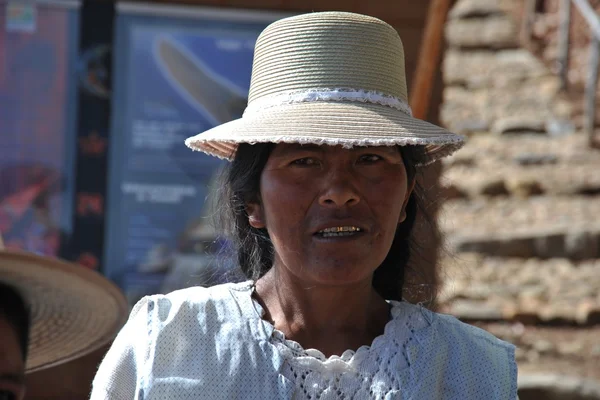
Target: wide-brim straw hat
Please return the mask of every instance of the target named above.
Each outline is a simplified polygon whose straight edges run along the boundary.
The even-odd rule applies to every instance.
[[[59,260],[18,251],[0,250],[0,281],[16,288],[24,298],[30,308],[31,320],[26,370],[29,373],[53,367],[82,357],[106,346],[112,341],[127,319],[129,309],[126,299],[117,287],[97,272]]]
[[[339,145],[344,147],[394,145],[421,145],[425,147],[427,158],[422,164],[428,164],[457,150],[464,142],[464,138],[435,125],[412,117],[408,101],[403,43],[395,29],[377,18],[346,12],[318,12],[281,19],[268,26],[257,39],[247,108],[241,118],[221,125],[186,140],[186,145],[192,149],[230,160],[234,159],[238,143],[282,142]]]

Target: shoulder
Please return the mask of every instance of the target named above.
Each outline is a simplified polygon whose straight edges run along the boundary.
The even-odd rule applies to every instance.
[[[402,302],[405,309],[405,315],[418,316],[422,322],[417,324],[412,328],[416,331],[415,335],[419,341],[424,342],[428,339],[431,343],[438,342],[434,345],[440,349],[445,349],[449,350],[463,347],[469,349],[466,353],[474,352],[489,353],[493,353],[497,352],[504,353],[509,357],[513,357],[515,349],[514,345],[500,339],[488,332],[480,328],[463,322],[451,315],[434,312],[420,305]]]
[[[215,381],[224,374],[222,364],[227,368],[238,363],[242,353],[240,344],[249,336],[244,319],[249,316],[248,300],[252,286],[247,283],[225,284],[208,288],[196,287],[180,290],[164,295],[146,296],[135,305],[127,322],[113,343],[102,363],[94,380],[92,399],[121,398],[132,398],[141,390],[169,391],[159,382],[166,382],[167,387],[176,386],[167,383],[186,376],[190,370],[201,371],[200,377],[209,381]],[[156,398],[172,398],[172,396],[156,395]]]
[[[133,316],[139,313],[146,314],[149,319],[153,320],[161,325],[168,324],[191,318],[201,321],[220,319],[234,316],[230,311],[236,308],[238,296],[249,293],[251,286],[251,282],[230,283],[213,286],[208,288],[202,287],[193,287],[179,290],[163,295],[146,296],[135,305],[131,314]]]
[[[507,353],[510,356],[514,355],[515,346],[498,338],[490,333],[480,328],[463,322],[453,316],[445,314],[426,311],[434,322],[434,326],[439,335],[447,339],[451,343],[460,343],[465,345],[474,346],[474,351],[488,352],[494,350]]]
[[[228,283],[207,287],[196,286],[178,290],[166,294],[162,294],[147,296],[143,299],[154,301],[165,301],[172,304],[183,305],[203,304],[207,302],[215,302],[227,300],[231,298],[232,292],[237,293],[250,292],[252,285],[252,281],[237,283]]]
[[[496,337],[483,329],[464,323],[452,316],[433,312],[424,308],[420,307],[421,313],[429,322],[429,328],[414,333],[421,346],[423,366],[421,374],[442,384],[446,393],[473,393],[471,397],[467,396],[463,398],[515,399],[517,391],[517,366],[515,358],[515,346]]]

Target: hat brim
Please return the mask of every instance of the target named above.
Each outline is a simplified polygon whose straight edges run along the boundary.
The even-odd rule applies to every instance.
[[[270,108],[221,125],[186,140],[186,145],[192,149],[232,161],[239,143],[261,143],[265,142],[340,145],[345,147],[366,146],[418,145],[426,146],[427,160],[421,164],[428,164],[452,153],[464,145],[465,137],[450,132],[438,126],[415,118],[405,113],[389,107],[368,103],[344,102],[324,102],[320,101],[284,105]]]
[[[26,372],[30,373],[62,364],[86,355],[105,346],[111,342],[126,321],[129,310],[126,299],[117,287],[97,272],[58,260],[22,252],[2,250],[0,254],[0,280],[16,288],[24,297],[31,310],[31,324],[26,367]]]

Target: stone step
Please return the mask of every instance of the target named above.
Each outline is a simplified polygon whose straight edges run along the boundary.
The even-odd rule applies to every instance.
[[[563,325],[591,326],[600,325],[600,259],[575,262],[567,259],[551,259],[547,260],[494,257],[471,253],[463,253],[452,257],[447,255],[440,260],[440,271],[441,289],[437,300],[442,310],[466,321],[509,321],[527,324]]]
[[[497,0],[459,0],[452,8],[447,17],[452,20],[457,19],[464,19],[478,17],[483,17],[493,15],[501,15],[505,14],[505,10],[501,8]]]
[[[600,152],[587,147],[584,136],[578,135],[553,140],[537,138],[529,136],[525,137],[514,136],[503,138],[479,135],[468,141],[467,146],[446,162],[441,184],[445,189],[444,196],[451,198],[475,198],[479,196],[509,196],[526,197],[544,195],[580,195],[595,196],[600,195]]]
[[[497,323],[487,323],[479,322],[475,325],[490,332],[501,339],[512,343],[517,347],[515,354],[519,368],[519,389],[550,388],[545,379],[535,378],[533,376],[552,374],[557,382],[563,382],[561,393],[567,397],[556,397],[559,393],[550,393],[546,391],[537,391],[538,396],[530,397],[520,396],[526,394],[533,395],[537,392],[527,390],[519,391],[520,399],[590,399],[596,397],[585,397],[593,393],[600,394],[587,385],[593,382],[600,382],[600,343],[598,339],[600,335],[600,326],[590,327],[577,327],[535,326],[509,322]],[[583,397],[578,397],[576,393],[564,389],[574,389],[576,386]],[[579,383],[573,381],[574,377],[578,377]],[[557,374],[562,376],[557,379]]]
[[[450,48],[445,54],[443,68],[445,86],[457,86],[462,89],[468,88],[472,94],[475,89],[487,89],[504,84],[522,85],[525,79],[537,79],[553,75],[529,50],[519,48],[501,51],[490,50],[465,51]],[[453,88],[450,93],[444,93],[445,100],[461,100],[454,97],[456,95],[460,96],[462,90],[456,93],[452,93]]]
[[[473,135],[468,138],[464,147],[452,156],[442,160],[447,171],[455,166],[468,166],[482,168],[489,166],[494,167],[505,164],[522,165],[517,158],[529,155],[548,156],[555,159],[557,164],[578,165],[582,164],[589,165],[600,165],[600,151],[589,148],[587,141],[587,136],[580,132],[551,137],[546,135],[526,134],[496,135],[489,133],[485,133]]]
[[[553,237],[558,234],[566,234],[582,232],[590,232],[594,234],[598,231],[600,222],[600,196],[558,196],[554,197],[546,196],[540,196],[523,199],[510,197],[480,198],[470,200],[460,199],[443,202],[438,217],[438,221],[440,228],[453,243],[465,243],[466,238],[470,241],[477,241],[481,238],[490,238],[494,241],[505,241],[513,237],[517,239]]]
[[[503,196],[512,196],[524,198],[545,195],[550,196],[554,195],[567,196],[575,195],[594,196],[600,196],[600,165],[590,164],[568,166],[560,165],[539,165],[527,167],[522,167],[510,165],[499,165],[493,168],[485,168],[461,167],[446,171],[441,181],[444,196],[449,199],[456,198],[467,198]],[[529,160],[536,160],[550,159],[550,156],[528,156]]]
[[[448,240],[449,247],[455,252],[474,252],[493,256],[529,258],[533,257],[545,259],[550,258],[565,258],[575,260],[580,260],[596,258],[600,258],[600,222],[597,227],[585,228],[544,228],[524,230],[511,233],[499,233],[483,236],[473,233],[462,233],[451,236]]]
[[[600,382],[589,379],[584,379],[579,377],[554,373],[548,373],[544,374],[520,374],[518,381],[518,395],[520,400],[535,400],[542,399],[565,400],[600,400]]]
[[[518,45],[518,25],[510,17],[502,15],[494,15],[487,18],[455,19],[450,19],[445,27],[445,37],[450,47],[467,48],[473,48],[477,49],[486,48],[495,49],[516,48]]]

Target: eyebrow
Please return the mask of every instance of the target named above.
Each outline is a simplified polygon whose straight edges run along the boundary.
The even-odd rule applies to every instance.
[[[377,149],[381,151],[384,151],[391,154],[396,154],[400,155],[400,152],[396,146],[355,146],[350,149],[352,151],[367,151],[370,149]]]
[[[301,151],[322,152],[324,151],[323,147],[315,144],[303,144],[305,145],[295,143],[284,146],[277,152],[277,156],[285,156],[291,153]]]
[[[7,373],[3,374],[0,374],[0,382],[4,381],[7,382],[14,383],[20,385],[24,384],[25,380],[25,375],[23,374],[18,374]]]
[[[279,155],[287,155],[287,154],[299,151],[306,151],[323,152],[325,148],[321,145],[313,144],[312,143],[306,144],[293,143],[286,146],[281,150]],[[355,146],[349,149],[349,150],[353,152],[358,152],[363,151],[367,149],[374,148],[384,151],[390,154],[400,154],[396,146]]]

